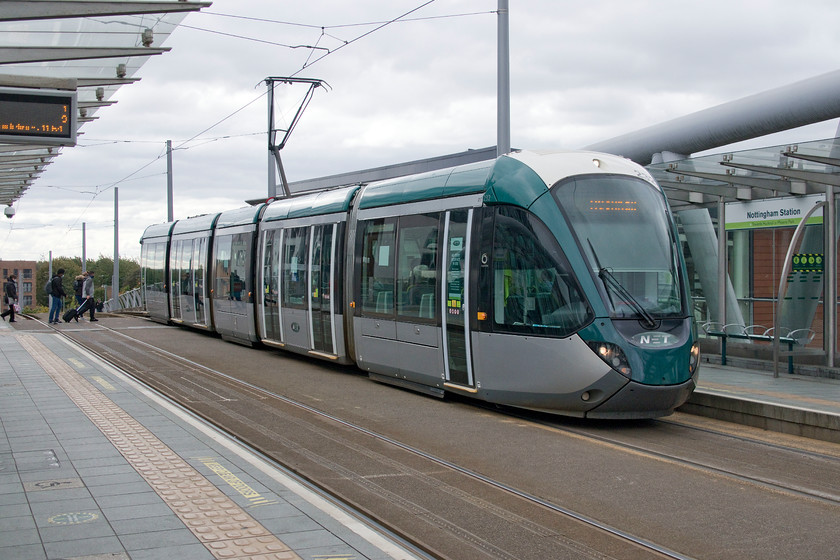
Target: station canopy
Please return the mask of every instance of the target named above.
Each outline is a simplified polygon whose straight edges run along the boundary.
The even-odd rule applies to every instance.
[[[210,2],[168,1],[151,1],[3,0],[0,4],[0,150],[0,205],[10,205],[19,199],[55,158],[81,135],[85,124],[99,118],[101,109],[117,102],[112,99],[121,86],[139,81],[138,72],[149,57],[167,52],[168,48],[160,47],[188,13],[209,6]],[[72,113],[66,121],[74,127],[70,134],[50,134],[51,117],[64,118],[49,111],[55,99],[73,100]],[[45,134],[26,132],[35,129],[34,120],[39,130],[47,130]],[[41,114],[38,107],[47,107],[46,116]]]
[[[840,186],[840,138],[835,138],[701,156],[645,166],[665,190],[672,209],[679,210],[691,206],[711,205],[721,202],[746,201],[794,195],[825,194],[827,188]]]

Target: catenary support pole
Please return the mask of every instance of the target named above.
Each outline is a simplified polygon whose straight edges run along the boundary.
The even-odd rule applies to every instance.
[[[82,262],[81,264],[82,272],[86,272],[86,223],[82,222]]]
[[[112,304],[111,309],[118,309],[119,283],[119,223],[118,200],[118,187],[114,187],[114,263],[112,283]]]
[[[826,354],[826,367],[834,367],[837,321],[837,291],[836,287],[837,277],[836,250],[837,250],[836,213],[834,193],[834,186],[826,185],[826,206],[823,219],[825,225],[824,264],[825,293],[824,300],[824,310],[825,328],[824,346]]]
[[[497,156],[511,152],[510,127],[510,75],[509,52],[509,0],[498,0],[498,28],[497,51]]]
[[[727,238],[725,224],[725,205],[724,198],[721,196],[718,201],[718,274],[717,285],[719,296],[719,315],[722,328],[727,324],[727,282],[728,278],[727,255]],[[721,337],[721,354],[723,346],[724,340]]]
[[[174,219],[174,208],[173,185],[172,151],[171,139],[166,141],[167,155],[167,221],[171,223]]]
[[[273,148],[274,140],[274,81],[265,80],[268,88],[268,95],[268,174],[267,197],[272,198],[276,197],[276,173],[275,168],[276,164],[276,160]]]

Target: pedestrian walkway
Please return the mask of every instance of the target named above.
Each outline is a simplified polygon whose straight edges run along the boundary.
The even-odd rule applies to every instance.
[[[840,380],[794,375],[781,374],[775,379],[772,372],[703,363],[700,368],[699,385],[690,399],[680,410],[686,412],[749,425],[775,431],[840,443]]]
[[[18,560],[68,558],[149,559],[176,558],[180,560],[243,558],[276,559],[417,559],[415,553],[212,428],[167,403],[113,369],[51,333],[18,331],[3,321],[0,330],[0,557]]]

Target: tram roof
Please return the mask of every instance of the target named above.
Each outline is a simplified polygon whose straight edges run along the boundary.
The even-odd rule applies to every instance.
[[[360,189],[359,185],[310,193],[283,199],[279,199],[270,203],[263,216],[263,221],[270,221],[329,214],[347,211],[354,195]]]
[[[446,169],[438,170],[403,178],[393,179],[370,185],[364,191],[359,205],[360,209],[372,208],[397,204],[409,203],[468,194],[485,192],[487,188],[487,179],[497,159]]]
[[[262,212],[266,204],[262,204],[255,206],[249,206],[223,212],[219,215],[216,224],[216,229],[220,229],[244,225],[249,225],[258,223]]]
[[[168,238],[177,222],[165,222],[167,223],[154,224],[147,227],[141,237],[141,243],[147,239],[162,237]]]
[[[189,233],[212,230],[221,213],[215,213],[191,217],[186,219],[178,220],[175,224],[171,232],[173,236],[178,234]]]
[[[666,193],[672,209],[676,211],[693,207],[707,207],[718,203],[757,200],[787,196],[799,196],[825,193],[828,186],[840,188],[840,137],[734,151],[684,158],[645,166]],[[452,162],[456,154],[423,160],[423,165],[434,170],[419,175],[392,178],[369,186],[365,192],[361,208],[380,206],[402,201],[407,202],[450,195],[442,193],[451,187],[451,194],[456,194],[454,181],[460,181],[457,188],[462,189],[462,194],[469,192],[484,192],[479,175],[491,167],[495,160],[495,154],[482,149],[481,154],[471,155],[488,159],[458,169],[473,169],[479,176],[469,174],[450,177],[453,168],[439,169],[441,165]],[[372,170],[363,170],[336,176],[310,180],[328,185],[331,179],[339,179],[348,183],[363,182]],[[405,163],[374,169],[379,174],[396,174],[409,169]],[[404,199],[408,183],[421,187],[411,193],[412,200]]]

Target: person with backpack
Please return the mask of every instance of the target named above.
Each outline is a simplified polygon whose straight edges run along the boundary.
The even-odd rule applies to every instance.
[[[51,280],[48,286],[51,290],[49,294],[52,298],[50,307],[49,320],[49,324],[60,324],[60,317],[64,299],[67,295],[63,287],[63,277],[65,272],[64,268],[60,268]]]
[[[15,306],[17,302],[17,286],[16,282],[17,278],[14,274],[8,276],[7,281],[4,285],[4,300],[8,307],[8,309],[0,315],[5,320],[6,316],[10,316],[10,323],[15,322]]]

